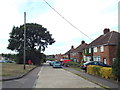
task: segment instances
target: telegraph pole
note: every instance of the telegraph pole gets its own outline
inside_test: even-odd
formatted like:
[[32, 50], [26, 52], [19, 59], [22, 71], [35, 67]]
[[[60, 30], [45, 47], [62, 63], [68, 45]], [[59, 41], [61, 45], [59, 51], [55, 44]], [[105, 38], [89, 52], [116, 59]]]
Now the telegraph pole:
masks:
[[26, 12], [24, 12], [24, 56], [23, 54], [24, 58], [24, 70], [27, 68], [25, 67], [26, 61]]

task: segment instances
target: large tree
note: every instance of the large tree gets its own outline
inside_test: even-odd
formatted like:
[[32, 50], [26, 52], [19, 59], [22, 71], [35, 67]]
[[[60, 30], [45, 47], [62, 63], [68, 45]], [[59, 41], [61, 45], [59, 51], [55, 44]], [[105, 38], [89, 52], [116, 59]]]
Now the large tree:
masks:
[[[27, 23], [26, 26], [26, 48], [27, 50], [36, 49], [42, 51], [46, 50], [44, 49], [49, 45], [53, 45], [51, 44], [55, 42], [55, 41], [51, 36], [53, 35], [48, 32], [46, 28], [42, 27], [43, 26], [35, 23]], [[15, 50], [19, 52], [19, 51], [23, 50], [24, 46], [23, 48], [24, 42], [24, 25], [19, 26], [21, 27], [16, 27], [14, 26], [11, 33], [10, 32], [10, 37], [9, 42], [8, 49]]]
[[[32, 53], [32, 57], [36, 57], [37, 60], [37, 54], [34, 53], [38, 52], [45, 51], [45, 47], [46, 49], [48, 45], [52, 45], [55, 41], [52, 37], [52, 33], [51, 35], [48, 30], [41, 25], [34, 23], [26, 23], [26, 36], [25, 41], [26, 39], [26, 45], [25, 47], [27, 54], [26, 56], [29, 56], [25, 58], [27, 58], [31, 56], [28, 54]], [[10, 34], [9, 44], [7, 48], [18, 52], [19, 54], [18, 56], [22, 57], [24, 49], [24, 25], [19, 26], [21, 27], [16, 27], [14, 26], [11, 33]]]

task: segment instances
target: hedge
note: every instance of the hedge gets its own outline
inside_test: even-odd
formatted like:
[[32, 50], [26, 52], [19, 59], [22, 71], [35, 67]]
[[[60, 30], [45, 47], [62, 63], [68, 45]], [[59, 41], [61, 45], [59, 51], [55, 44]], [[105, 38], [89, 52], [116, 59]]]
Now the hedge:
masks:
[[87, 67], [87, 73], [90, 74], [103, 77], [104, 78], [109, 79], [107, 78], [115, 79], [115, 77], [112, 72], [112, 68], [108, 67], [104, 67], [95, 65], [90, 65], [88, 66]]
[[80, 67], [80, 64], [76, 62], [70, 61], [66, 63], [63, 65], [67, 67], [69, 66], [72, 67]]
[[100, 69], [102, 70], [101, 71], [102, 75], [101, 73], [102, 76], [100, 77], [103, 77], [107, 79], [109, 78], [113, 78], [114, 80], [115, 77], [112, 72], [112, 68], [104, 67]]

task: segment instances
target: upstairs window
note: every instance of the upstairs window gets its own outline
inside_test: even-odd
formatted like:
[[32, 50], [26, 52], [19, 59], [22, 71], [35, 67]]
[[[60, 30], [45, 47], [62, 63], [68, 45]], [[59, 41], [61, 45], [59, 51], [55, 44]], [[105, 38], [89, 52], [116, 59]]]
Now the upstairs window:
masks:
[[94, 52], [97, 52], [97, 47], [94, 47]]
[[104, 52], [104, 46], [101, 46], [100, 49], [101, 52]]
[[89, 48], [89, 53], [91, 53], [91, 48]]
[[87, 51], [85, 48], [85, 53], [86, 55]]

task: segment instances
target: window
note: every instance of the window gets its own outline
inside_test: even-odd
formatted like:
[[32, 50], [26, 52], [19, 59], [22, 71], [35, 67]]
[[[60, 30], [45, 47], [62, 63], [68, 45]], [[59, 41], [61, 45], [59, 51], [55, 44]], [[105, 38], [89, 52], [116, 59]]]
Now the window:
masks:
[[91, 48], [89, 48], [89, 53], [91, 53]]
[[106, 65], [107, 62], [107, 59], [105, 58], [104, 57], [103, 61]]
[[86, 61], [90, 61], [91, 60], [91, 56], [86, 56]]
[[85, 53], [86, 55], [87, 51], [85, 48]]
[[117, 58], [113, 58], [113, 63], [116, 59]]
[[101, 61], [100, 58], [100, 56], [93, 56], [93, 60], [96, 61]]
[[104, 52], [104, 46], [101, 46], [100, 49], [101, 52]]
[[94, 52], [97, 52], [97, 47], [94, 47]]

